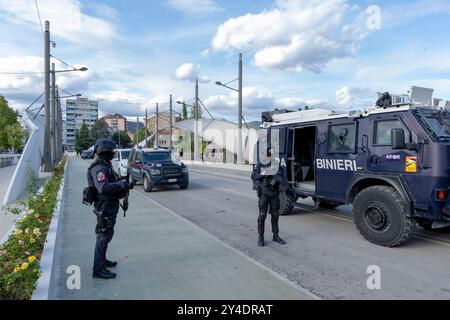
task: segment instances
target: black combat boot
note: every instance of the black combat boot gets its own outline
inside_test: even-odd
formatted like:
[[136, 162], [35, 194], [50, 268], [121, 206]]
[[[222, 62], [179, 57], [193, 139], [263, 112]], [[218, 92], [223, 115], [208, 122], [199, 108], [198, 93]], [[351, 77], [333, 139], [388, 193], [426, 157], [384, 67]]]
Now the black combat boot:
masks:
[[105, 269], [101, 271], [93, 271], [93, 278], [108, 279], [112, 279], [116, 278], [116, 273], [114, 273], [106, 269]]
[[283, 245], [287, 243], [279, 237], [278, 233], [274, 233], [273, 236], [273, 241]]
[[106, 267], [115, 267], [117, 266], [117, 262], [115, 261], [111, 261], [106, 259]]
[[259, 235], [258, 244], [259, 247], [264, 247], [264, 237], [263, 235]]

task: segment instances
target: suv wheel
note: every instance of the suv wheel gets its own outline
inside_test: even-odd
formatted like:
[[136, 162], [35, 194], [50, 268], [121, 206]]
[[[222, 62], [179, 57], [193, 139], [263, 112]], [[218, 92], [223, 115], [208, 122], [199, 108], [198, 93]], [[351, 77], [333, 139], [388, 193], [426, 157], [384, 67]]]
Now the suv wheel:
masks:
[[151, 192], [153, 188], [153, 184], [152, 186], [151, 182], [147, 176], [147, 175], [144, 176], [143, 187], [145, 192]]
[[128, 177], [128, 181], [130, 185], [134, 185], [136, 184], [136, 180], [133, 178], [131, 172]]
[[402, 245], [409, 239], [415, 228], [415, 220], [406, 216], [406, 207], [399, 194], [394, 188], [386, 186], [372, 186], [361, 191], [356, 197], [353, 204], [353, 220], [358, 230], [365, 239], [375, 244], [388, 247], [394, 247]]
[[188, 188], [189, 184], [188, 182], [180, 184], [179, 185], [180, 189], [185, 190]]

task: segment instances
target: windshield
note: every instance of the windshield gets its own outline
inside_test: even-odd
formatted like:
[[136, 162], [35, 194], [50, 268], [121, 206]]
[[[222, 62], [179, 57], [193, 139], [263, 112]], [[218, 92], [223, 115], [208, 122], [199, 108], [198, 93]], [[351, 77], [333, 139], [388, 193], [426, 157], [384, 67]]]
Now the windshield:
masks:
[[171, 161], [171, 153], [167, 152], [151, 152], [149, 153], [144, 153], [144, 162], [167, 161]]
[[436, 110], [428, 108], [424, 108], [422, 109], [417, 109], [417, 112], [422, 123], [425, 129], [429, 132], [433, 139], [440, 141], [450, 142], [450, 113], [446, 110]]
[[124, 160], [128, 160], [130, 152], [131, 151], [121, 151], [122, 159]]

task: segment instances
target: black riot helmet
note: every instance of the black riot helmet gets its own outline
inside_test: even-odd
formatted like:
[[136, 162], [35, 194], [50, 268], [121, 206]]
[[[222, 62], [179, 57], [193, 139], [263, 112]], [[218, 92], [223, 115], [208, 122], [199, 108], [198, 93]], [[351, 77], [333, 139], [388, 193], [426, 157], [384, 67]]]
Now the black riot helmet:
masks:
[[95, 154], [99, 155], [109, 153], [113, 153], [116, 146], [114, 142], [110, 140], [106, 139], [101, 139], [97, 141], [94, 146], [94, 154]]

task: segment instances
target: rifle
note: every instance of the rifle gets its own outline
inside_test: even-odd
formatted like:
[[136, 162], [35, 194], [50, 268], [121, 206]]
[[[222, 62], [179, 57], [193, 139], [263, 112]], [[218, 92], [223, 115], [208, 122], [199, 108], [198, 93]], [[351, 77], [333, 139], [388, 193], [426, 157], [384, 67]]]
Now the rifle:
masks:
[[[122, 204], [120, 204], [120, 205], [124, 212], [124, 217], [126, 217], [126, 212], [128, 211], [129, 205], [129, 191], [134, 188], [134, 182], [132, 182], [129, 186], [131, 187], [127, 188]], [[126, 177], [126, 180], [129, 181], [130, 173], [128, 173]]]

